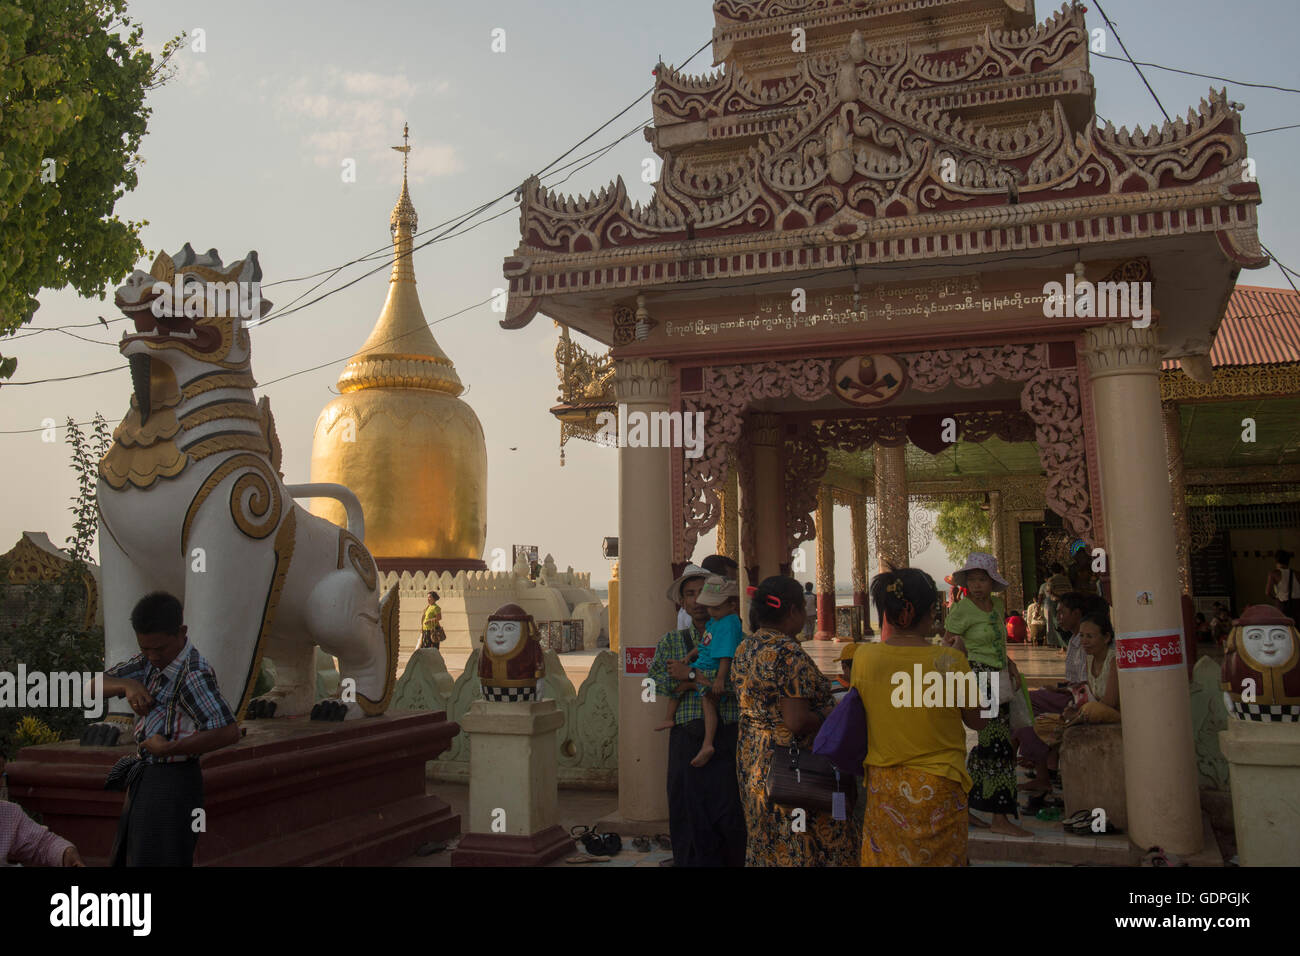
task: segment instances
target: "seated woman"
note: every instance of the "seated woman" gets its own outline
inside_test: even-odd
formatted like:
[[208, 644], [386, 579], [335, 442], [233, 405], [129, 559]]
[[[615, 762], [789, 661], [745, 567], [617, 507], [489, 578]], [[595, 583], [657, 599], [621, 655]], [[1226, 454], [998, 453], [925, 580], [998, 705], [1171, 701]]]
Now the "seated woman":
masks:
[[[880, 643], [860, 644], [853, 659], [851, 683], [861, 697], [867, 716], [867, 753], [864, 763], [866, 801], [861, 856], [862, 866], [965, 866], [967, 862], [968, 823], [967, 796], [972, 782], [965, 765], [965, 725], [978, 731], [986, 722], [979, 712], [978, 687], [966, 655], [957, 649], [929, 643], [937, 599], [934, 582], [920, 569], [892, 569], [873, 578], [870, 592], [885, 634]], [[910, 686], [919, 678], [926, 691]]]
[[1080, 706], [1068, 705], [1062, 715], [1067, 726], [1076, 723], [1120, 723], [1120, 704], [1113, 628], [1107, 615], [1094, 613], [1083, 617], [1079, 627], [1079, 633], [1084, 649], [1088, 656], [1087, 679], [1087, 702]]

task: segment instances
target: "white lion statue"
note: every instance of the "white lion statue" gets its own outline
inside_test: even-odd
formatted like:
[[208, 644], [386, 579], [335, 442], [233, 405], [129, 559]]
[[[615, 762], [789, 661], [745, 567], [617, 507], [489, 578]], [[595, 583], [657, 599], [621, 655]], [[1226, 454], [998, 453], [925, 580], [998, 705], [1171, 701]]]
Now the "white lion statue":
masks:
[[[129, 359], [133, 389], [132, 404], [99, 468], [98, 494], [107, 663], [124, 660], [139, 652], [129, 618], [136, 600], [153, 590], [167, 590], [182, 599], [190, 638], [215, 669], [222, 691], [241, 719], [249, 713], [253, 689], [263, 655], [275, 660], [276, 686], [251, 709], [257, 715], [295, 716], [310, 713], [315, 702], [315, 646], [339, 659], [342, 698], [328, 708], [332, 718], [384, 713], [394, 689], [398, 646], [396, 586], [380, 599], [377, 565], [363, 543], [363, 519], [357, 498], [340, 485], [286, 487], [280, 472], [280, 448], [267, 399], [254, 400], [249, 329], [271, 306], [260, 298], [261, 271], [256, 251], [227, 267], [214, 249], [198, 256], [187, 243], [175, 257], [160, 253], [148, 273], [136, 270], [116, 294], [116, 304], [135, 325], [121, 340], [120, 352]], [[292, 499], [299, 497], [336, 497], [348, 508], [348, 530], [311, 514]]]

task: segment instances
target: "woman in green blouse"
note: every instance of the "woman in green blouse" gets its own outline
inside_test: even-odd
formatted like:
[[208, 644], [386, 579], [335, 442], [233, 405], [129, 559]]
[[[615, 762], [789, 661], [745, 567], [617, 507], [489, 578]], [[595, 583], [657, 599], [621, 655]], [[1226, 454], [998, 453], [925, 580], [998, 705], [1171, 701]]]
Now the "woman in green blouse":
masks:
[[[992, 592], [1006, 589], [1008, 583], [998, 574], [996, 558], [988, 554], [973, 551], [968, 557], [966, 564], [952, 575], [953, 583], [966, 589], [966, 597], [953, 606], [946, 622], [945, 643], [964, 650], [975, 673], [987, 672], [994, 675], [1008, 668], [1014, 685], [1019, 686], [1019, 671], [1006, 652], [1005, 603]], [[1015, 765], [1016, 761], [1009, 715], [1010, 703], [1003, 703], [996, 718], [989, 719], [979, 733], [978, 742], [967, 757], [967, 769], [973, 781], [969, 797], [969, 808], [992, 814], [991, 825], [971, 813], [971, 822], [978, 826], [991, 826], [993, 832], [1025, 838], [1032, 835], [1009, 818], [1018, 815]], [[1009, 696], [1004, 688], [1001, 697]]]

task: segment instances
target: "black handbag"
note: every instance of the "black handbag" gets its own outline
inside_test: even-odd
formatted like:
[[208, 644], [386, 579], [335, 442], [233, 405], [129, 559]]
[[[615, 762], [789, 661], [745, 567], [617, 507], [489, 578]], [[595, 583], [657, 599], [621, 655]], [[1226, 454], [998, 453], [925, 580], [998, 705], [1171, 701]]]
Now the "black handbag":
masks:
[[853, 777], [842, 774], [828, 759], [803, 748], [796, 741], [788, 745], [774, 744], [771, 751], [771, 763], [766, 783], [766, 795], [769, 805], [803, 809], [810, 812], [832, 813], [835, 805], [835, 794], [842, 794], [846, 809], [855, 806], [857, 797], [856, 783]]

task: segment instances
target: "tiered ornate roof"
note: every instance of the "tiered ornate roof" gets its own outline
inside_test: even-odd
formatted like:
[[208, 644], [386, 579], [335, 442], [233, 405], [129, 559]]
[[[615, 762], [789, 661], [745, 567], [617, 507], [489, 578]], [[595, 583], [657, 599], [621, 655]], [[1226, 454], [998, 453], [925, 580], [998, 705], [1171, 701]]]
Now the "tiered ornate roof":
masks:
[[910, 37], [898, 45], [868, 45], [861, 30], [876, 27], [869, 13], [860, 13], [847, 50], [843, 47], [844, 28], [831, 36], [834, 47], [823, 54], [799, 55], [788, 61], [780, 76], [752, 74], [735, 55], [724, 69], [698, 78], [661, 66], [653, 99], [655, 128], [647, 135], [657, 150], [733, 153], [765, 134], [787, 128], [798, 109], [837, 84], [842, 62], [851, 61], [859, 70], [924, 106], [940, 108], [968, 121], [977, 117], [993, 125], [1023, 125], [1060, 100], [1075, 128], [1083, 128], [1092, 114], [1092, 91], [1083, 8], [1066, 6], [1043, 24], [1018, 29], [987, 26], [980, 34], [961, 37], [962, 46], [939, 48], [928, 35]]
[[[778, 274], [843, 265], [961, 257], [1200, 233], [1214, 234], [1227, 257], [1240, 266], [1266, 263], [1254, 231], [1259, 189], [1247, 174], [1240, 113], [1220, 90], [1182, 117], [1145, 131], [1096, 125], [1083, 8], [1071, 5], [1035, 26], [1031, 0], [720, 0], [715, 5], [715, 56], [726, 65], [720, 73], [694, 78], [662, 67], [654, 96], [655, 126], [646, 135], [664, 161], [650, 202], [633, 204], [621, 179], [584, 199], [555, 195], [533, 178], [523, 185], [520, 247], [505, 263], [512, 297], [505, 327], [518, 327], [531, 319], [545, 298], [636, 289], [692, 280]], [[806, 30], [807, 53], [790, 53], [794, 27]]]

